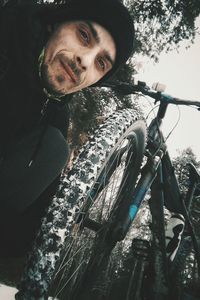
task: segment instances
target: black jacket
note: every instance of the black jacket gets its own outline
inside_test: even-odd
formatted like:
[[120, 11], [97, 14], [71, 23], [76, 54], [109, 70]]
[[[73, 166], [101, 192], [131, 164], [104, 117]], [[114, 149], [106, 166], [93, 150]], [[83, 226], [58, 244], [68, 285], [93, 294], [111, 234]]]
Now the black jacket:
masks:
[[51, 99], [48, 103], [44, 116], [42, 112], [48, 98], [43, 91], [42, 84], [39, 77], [38, 70], [38, 58], [48, 39], [47, 26], [43, 22], [39, 15], [41, 7], [38, 3], [34, 5], [30, 4], [14, 5], [14, 1], [10, 1], [12, 4], [0, 8], [0, 149], [3, 156], [12, 141], [21, 137], [40, 123], [47, 123], [59, 128], [65, 137], [67, 137], [67, 131], [69, 120], [69, 114], [68, 103], [71, 96], [67, 96], [60, 102]]
[[[39, 77], [38, 66], [38, 58], [48, 39], [47, 27], [42, 18], [37, 15], [41, 9], [39, 4], [31, 5], [28, 0], [26, 4], [22, 5], [14, 4], [19, 1], [12, 0], [5, 6], [0, 6], [0, 169], [1, 163], [13, 144], [40, 125], [52, 125], [61, 131], [66, 139], [69, 122], [69, 111], [68, 104], [71, 96], [66, 96], [60, 103], [56, 100], [50, 99], [46, 108], [47, 97], [43, 90], [42, 84]], [[40, 223], [40, 219], [43, 215], [45, 209], [49, 204], [56, 191], [59, 181], [59, 177], [57, 177], [40, 196], [24, 213], [17, 221], [12, 217], [9, 221], [12, 234], [5, 234], [5, 242], [3, 238], [3, 233], [0, 234], [1, 244], [3, 239], [6, 250], [11, 249], [16, 254], [15, 246], [20, 245], [22, 252], [28, 249]], [[13, 238], [17, 239], [17, 243], [13, 242]], [[12, 231], [16, 228], [14, 233]]]

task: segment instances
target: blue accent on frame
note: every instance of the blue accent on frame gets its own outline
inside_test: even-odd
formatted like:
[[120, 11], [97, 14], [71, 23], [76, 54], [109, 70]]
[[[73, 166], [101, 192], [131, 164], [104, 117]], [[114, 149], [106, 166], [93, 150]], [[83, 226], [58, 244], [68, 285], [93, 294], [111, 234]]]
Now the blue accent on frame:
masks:
[[129, 216], [131, 220], [133, 220], [137, 212], [138, 208], [137, 206], [133, 204], [133, 205], [130, 206], [129, 212]]
[[161, 93], [162, 97], [165, 101], [169, 101], [169, 102], [174, 99], [173, 98], [171, 95], [165, 93]]
[[137, 191], [135, 199], [134, 198], [135, 206], [139, 207], [138, 206], [140, 205], [143, 198], [146, 193], [146, 192], [148, 188], [146, 187], [139, 187], [141, 188]]

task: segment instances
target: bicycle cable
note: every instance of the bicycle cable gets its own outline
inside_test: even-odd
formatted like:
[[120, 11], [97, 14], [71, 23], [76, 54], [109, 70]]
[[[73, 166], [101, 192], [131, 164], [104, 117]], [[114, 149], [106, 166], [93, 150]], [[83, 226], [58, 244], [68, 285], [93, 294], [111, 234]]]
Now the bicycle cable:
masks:
[[143, 96], [148, 102], [151, 107], [151, 109], [148, 114], [146, 118], [146, 120], [148, 119], [150, 114], [153, 112], [154, 118], [156, 121], [157, 128], [159, 136], [160, 146], [159, 144], [158, 148], [152, 156], [152, 158], [155, 158], [157, 154], [160, 150], [162, 146], [163, 142], [162, 140], [162, 136], [159, 125], [157, 117], [155, 113], [155, 109], [159, 107], [159, 104], [155, 106], [154, 107], [152, 103], [148, 98], [148, 96], [144, 95]]
[[180, 120], [181, 116], [180, 108], [177, 104], [176, 107], [178, 111], [179, 115], [178, 114], [178, 118], [175, 124], [167, 136], [166, 135], [165, 142], [169, 139], [170, 136], [177, 126]]

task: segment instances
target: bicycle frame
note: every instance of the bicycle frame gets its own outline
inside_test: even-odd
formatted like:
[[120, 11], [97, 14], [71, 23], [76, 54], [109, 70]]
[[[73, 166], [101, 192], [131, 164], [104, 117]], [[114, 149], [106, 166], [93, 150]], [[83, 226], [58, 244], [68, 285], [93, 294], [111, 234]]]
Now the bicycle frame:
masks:
[[[151, 123], [149, 127], [149, 132], [146, 150], [147, 161], [141, 171], [141, 176], [130, 200], [127, 209], [127, 198], [123, 201], [119, 211], [116, 224], [113, 227], [113, 231], [112, 236], [118, 240], [122, 240], [126, 235], [136, 215], [143, 200], [149, 189], [151, 190], [151, 196], [149, 203], [152, 219], [151, 229], [152, 233], [152, 245], [153, 253], [152, 257], [153, 261], [151, 263], [154, 269], [153, 271], [154, 277], [152, 280], [151, 291], [151, 295], [149, 299], [155, 299], [164, 300], [168, 299], [169, 292], [170, 288], [169, 279], [168, 261], [166, 255], [165, 235], [164, 216], [164, 205], [172, 212], [185, 214], [182, 197], [169, 154], [160, 128], [167, 109], [168, 104], [161, 102], [156, 118]], [[191, 184], [186, 197], [189, 203], [194, 193], [195, 181], [193, 175], [193, 179], [191, 178]]]

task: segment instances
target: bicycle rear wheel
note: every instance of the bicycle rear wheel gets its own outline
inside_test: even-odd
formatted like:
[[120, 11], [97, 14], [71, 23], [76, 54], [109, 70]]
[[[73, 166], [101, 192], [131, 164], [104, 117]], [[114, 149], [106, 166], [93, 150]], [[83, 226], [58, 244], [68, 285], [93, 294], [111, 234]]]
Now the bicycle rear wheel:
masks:
[[[144, 121], [136, 121], [135, 111], [130, 110], [118, 111], [104, 123], [94, 134], [81, 152], [67, 178], [65, 178], [42, 225], [42, 230], [37, 240], [40, 246], [36, 243], [33, 255], [29, 260], [28, 266], [23, 278], [20, 293], [26, 295], [18, 299], [36, 299], [30, 295], [30, 288], [33, 294], [37, 292], [39, 284], [41, 300], [44, 294], [50, 294], [53, 299], [102, 299], [102, 277], [106, 278], [109, 271], [107, 267], [110, 254], [117, 241], [113, 239], [108, 232], [115, 216], [114, 211], [121, 208], [117, 200], [121, 194], [131, 195], [138, 176], [143, 157], [146, 139], [146, 127]], [[36, 277], [33, 286], [33, 275], [41, 274], [39, 283]], [[45, 257], [47, 263], [44, 265], [41, 254]], [[49, 285], [54, 277], [54, 281], [49, 292]], [[101, 281], [101, 290], [97, 285]]]

